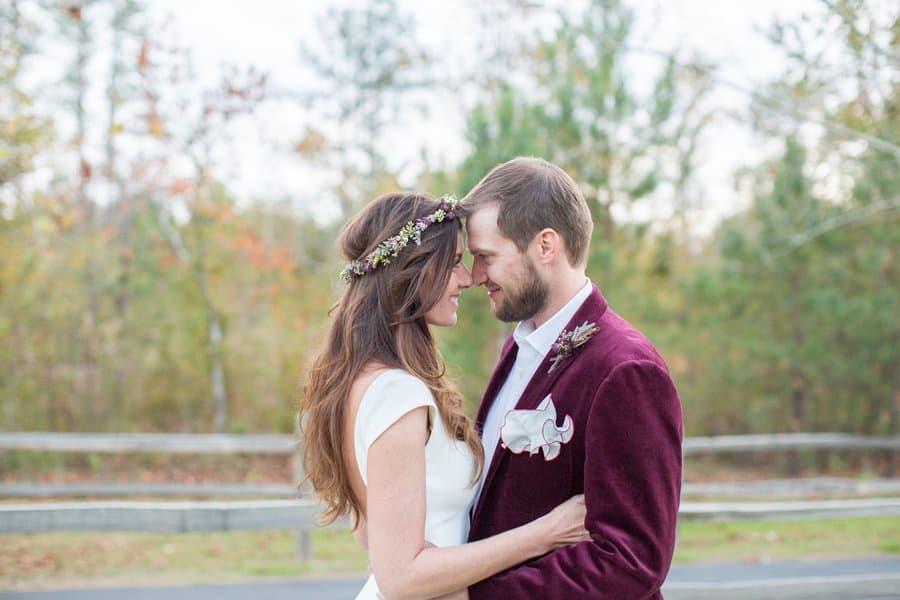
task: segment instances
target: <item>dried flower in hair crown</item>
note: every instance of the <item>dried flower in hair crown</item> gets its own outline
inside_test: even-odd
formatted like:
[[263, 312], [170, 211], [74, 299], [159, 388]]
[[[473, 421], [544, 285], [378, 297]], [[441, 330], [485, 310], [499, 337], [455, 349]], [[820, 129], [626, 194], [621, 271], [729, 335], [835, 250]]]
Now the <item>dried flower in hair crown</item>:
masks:
[[572, 355], [576, 349], [584, 345], [597, 331], [596, 323], [584, 321], [584, 323], [570, 331], [563, 330], [550, 349], [556, 353], [548, 370], [548, 374], [556, 369], [558, 365]]
[[431, 225], [457, 218], [457, 209], [459, 200], [451, 196], [444, 196], [439, 199], [440, 203], [437, 209], [431, 214], [406, 223], [399, 233], [383, 241], [370, 254], [350, 262], [340, 271], [340, 277], [349, 284], [356, 277], [361, 277], [374, 271], [380, 266], [388, 265], [412, 240], [417, 245], [421, 244], [422, 233]]

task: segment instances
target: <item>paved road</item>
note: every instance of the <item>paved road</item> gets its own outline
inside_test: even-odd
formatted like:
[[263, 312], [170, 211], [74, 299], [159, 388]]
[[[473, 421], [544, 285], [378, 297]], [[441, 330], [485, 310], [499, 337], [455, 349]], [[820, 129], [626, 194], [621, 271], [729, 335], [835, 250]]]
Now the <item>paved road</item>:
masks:
[[674, 566], [663, 588], [666, 600], [689, 600], [726, 599], [730, 600], [761, 599], [797, 600], [802, 599], [843, 599], [850, 600], [900, 598], [900, 558], [882, 559], [855, 559], [851, 560], [757, 564], [741, 564]]
[[[786, 600], [815, 599], [853, 600], [900, 599], [900, 557], [896, 558], [760, 564], [735, 564], [674, 566], [663, 589], [667, 600], [744, 599]], [[330, 579], [247, 583], [243, 584], [67, 590], [39, 592], [0, 592], [0, 599], [49, 600], [265, 600], [351, 600], [362, 584], [362, 579]]]

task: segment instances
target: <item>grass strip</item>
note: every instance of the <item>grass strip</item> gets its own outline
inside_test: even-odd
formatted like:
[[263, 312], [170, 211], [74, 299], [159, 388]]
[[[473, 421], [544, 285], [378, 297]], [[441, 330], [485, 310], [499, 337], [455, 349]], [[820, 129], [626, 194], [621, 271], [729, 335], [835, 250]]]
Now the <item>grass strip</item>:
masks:
[[[266, 578], [361, 576], [367, 571], [367, 558], [346, 530], [326, 529], [313, 532], [313, 559], [304, 562], [294, 558], [295, 532], [288, 531], [185, 534], [103, 533], [68, 533], [0, 536], [0, 589], [40, 589], [134, 584], [221, 583]], [[749, 562], [872, 556], [900, 554], [900, 518], [861, 518], [817, 521], [740, 522], [726, 523], [683, 523], [679, 528], [675, 563], [687, 563], [749, 561]]]

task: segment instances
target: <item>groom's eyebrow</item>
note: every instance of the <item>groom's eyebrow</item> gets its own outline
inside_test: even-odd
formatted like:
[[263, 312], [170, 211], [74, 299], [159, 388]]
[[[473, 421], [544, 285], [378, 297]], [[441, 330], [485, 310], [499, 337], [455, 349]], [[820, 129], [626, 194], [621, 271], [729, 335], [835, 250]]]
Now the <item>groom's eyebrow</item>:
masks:
[[469, 252], [473, 255], [484, 255], [488, 253], [483, 249], [472, 245], [470, 240], [469, 246], [468, 248]]

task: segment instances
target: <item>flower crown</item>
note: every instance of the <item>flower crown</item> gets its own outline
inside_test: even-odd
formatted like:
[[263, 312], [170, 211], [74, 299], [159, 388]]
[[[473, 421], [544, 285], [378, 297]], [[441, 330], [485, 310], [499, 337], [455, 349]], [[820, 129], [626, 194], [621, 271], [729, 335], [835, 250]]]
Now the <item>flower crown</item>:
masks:
[[355, 277], [360, 277], [373, 272], [380, 266], [387, 265], [413, 240], [417, 246], [421, 244], [422, 233], [433, 224], [455, 219], [457, 215], [456, 210], [460, 200], [450, 196], [444, 196], [439, 199], [440, 203], [437, 209], [433, 213], [406, 223], [399, 233], [383, 241], [370, 254], [350, 262], [340, 271], [340, 277], [349, 284]]

